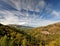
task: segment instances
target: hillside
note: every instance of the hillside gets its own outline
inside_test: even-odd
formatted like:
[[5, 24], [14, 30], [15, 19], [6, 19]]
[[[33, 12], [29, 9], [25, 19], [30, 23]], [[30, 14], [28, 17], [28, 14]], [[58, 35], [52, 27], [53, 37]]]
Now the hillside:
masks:
[[9, 26], [0, 24], [0, 46], [26, 46], [35, 45], [36, 44], [37, 45], [35, 41], [34, 42], [35, 38], [30, 35], [29, 35], [23, 31], [12, 26]]
[[28, 30], [24, 30], [27, 28], [24, 29], [19, 27], [20, 28], [14, 27], [16, 26], [12, 26], [0, 24], [0, 46], [60, 46], [60, 23], [54, 23], [56, 24], [52, 24], [47, 26], [34, 28]]
[[[38, 40], [48, 46], [60, 46], [60, 22], [58, 23], [52, 24], [47, 26], [34, 28], [33, 29], [28, 31], [28, 33], [38, 39], [40, 39]], [[54, 45], [49, 45], [52, 44]]]

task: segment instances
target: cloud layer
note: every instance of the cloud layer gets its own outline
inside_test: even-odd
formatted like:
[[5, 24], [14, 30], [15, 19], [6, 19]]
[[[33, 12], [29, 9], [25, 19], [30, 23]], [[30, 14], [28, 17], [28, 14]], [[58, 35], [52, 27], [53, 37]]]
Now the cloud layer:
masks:
[[[60, 18], [59, 15], [60, 17], [60, 12], [57, 11], [53, 9], [53, 11], [50, 4], [47, 4], [45, 0], [36, 0], [38, 1], [34, 0], [0, 0], [0, 23], [7, 24], [18, 24], [22, 25], [33, 26], [33, 27], [38, 26], [43, 26], [57, 22], [58, 22], [60, 21], [55, 21], [55, 19], [59, 18]], [[56, 17], [57, 17], [58, 18], [56, 18]], [[53, 20], [53, 18], [54, 18], [54, 19]]]

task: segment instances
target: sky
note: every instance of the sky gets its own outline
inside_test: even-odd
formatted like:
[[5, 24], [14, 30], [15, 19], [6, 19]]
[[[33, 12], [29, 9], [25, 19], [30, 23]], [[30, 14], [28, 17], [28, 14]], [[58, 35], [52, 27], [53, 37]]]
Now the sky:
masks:
[[0, 0], [0, 23], [5, 24], [5, 25], [8, 24], [17, 24], [22, 25], [35, 27], [44, 26], [58, 22], [60, 22], [60, 0]]

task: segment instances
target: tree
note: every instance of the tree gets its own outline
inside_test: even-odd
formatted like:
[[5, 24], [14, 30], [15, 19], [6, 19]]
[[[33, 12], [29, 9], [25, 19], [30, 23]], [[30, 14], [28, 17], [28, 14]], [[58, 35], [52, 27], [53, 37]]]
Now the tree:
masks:
[[7, 44], [6, 45], [7, 40], [7, 36], [6, 35], [0, 39], [0, 46], [6, 46]]
[[27, 46], [27, 39], [25, 37], [22, 41], [22, 46]]
[[14, 39], [9, 41], [9, 46], [14, 46], [16, 44], [14, 43], [16, 39]]

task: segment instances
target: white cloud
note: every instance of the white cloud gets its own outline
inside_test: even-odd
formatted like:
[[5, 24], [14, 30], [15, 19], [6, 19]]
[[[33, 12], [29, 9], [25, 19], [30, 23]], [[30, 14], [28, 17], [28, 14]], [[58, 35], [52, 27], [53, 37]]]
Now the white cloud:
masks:
[[18, 23], [19, 25], [23, 25], [27, 23], [28, 22], [22, 22]]
[[22, 25], [26, 24], [26, 22], [15, 22], [13, 23], [13, 22], [1, 21], [0, 23], [5, 24], [3, 25], [11, 24], [15, 24]]
[[[26, 25], [32, 26], [35, 27], [44, 26], [48, 26], [46, 25], [52, 24], [60, 21], [54, 21], [48, 20], [44, 20], [40, 19], [42, 20], [38, 19], [38, 20], [32, 21], [25, 24]], [[29, 23], [29, 24], [28, 25], [28, 23]]]
[[45, 26], [51, 24], [58, 22], [57, 21], [45, 20], [41, 20], [39, 24], [41, 26]]
[[[0, 19], [0, 23], [7, 24], [16, 24], [23, 25], [34, 26], [32, 27], [36, 26], [34, 27], [40, 26], [44, 26], [58, 22], [58, 21], [45, 20], [39, 18], [35, 19], [36, 15], [35, 17], [35, 14], [33, 18], [28, 17], [30, 18], [26, 17], [27, 18], [18, 18], [18, 16], [23, 16], [21, 15], [23, 14], [17, 11], [6, 11], [8, 10], [1, 11], [0, 9], [0, 14], [2, 14], [4, 15], [5, 19]], [[16, 14], [17, 16], [15, 16]], [[26, 12], [26, 14], [27, 14], [27, 13]], [[24, 14], [23, 15], [24, 17]], [[28, 13], [28, 15], [29, 15], [29, 14]], [[1, 18], [1, 15], [0, 16]]]
[[[40, 0], [36, 2], [37, 1], [35, 0], [2, 0], [5, 2], [10, 5], [14, 8], [18, 10], [21, 10], [22, 8], [28, 10], [35, 11], [39, 12], [40, 10], [39, 6], [40, 7], [43, 8], [45, 5], [46, 4], [44, 0]], [[35, 4], [36, 3], [36, 6]]]
[[41, 7], [44, 7], [46, 4], [44, 0], [41, 0], [39, 3], [40, 8]]
[[[18, 15], [20, 15], [20, 14], [17, 14], [17, 11], [16, 12], [12, 12], [12, 11], [7, 11], [8, 10], [0, 11], [0, 14], [2, 14], [2, 15], [0, 15], [0, 17], [3, 15], [4, 18], [2, 18], [0, 20], [1, 23], [3, 23], [3, 24], [20, 24], [21, 25], [21, 24], [25, 24], [26, 22], [25, 21], [20, 21], [20, 19], [18, 18]], [[17, 15], [16, 17], [14, 13], [16, 13]], [[5, 19], [4, 19], [5, 18]], [[22, 19], [21, 19], [22, 20]]]
[[21, 0], [10, 0], [15, 6], [17, 10], [20, 10], [22, 6], [21, 5]]
[[59, 17], [60, 16], [60, 12], [58, 12], [54, 10], [53, 10], [51, 14], [57, 17]]
[[21, 8], [21, 2], [22, 4], [21, 0], [1, 0], [3, 1], [10, 5], [14, 8], [18, 10], [22, 9]]
[[[36, 2], [37, 1], [33, 0], [2, 0], [5, 2], [10, 5], [14, 8], [18, 10], [19, 11], [12, 11], [4, 10], [0, 10], [0, 14], [3, 14], [3, 16], [5, 19], [0, 19], [0, 22], [4, 24], [18, 24], [23, 25], [36, 26], [45, 26], [49, 24], [51, 24], [57, 22], [57, 21], [43, 20], [42, 21], [42, 17], [45, 15], [41, 15], [39, 19], [38, 17], [40, 16], [36, 17], [38, 16], [34, 14], [35, 15], [32, 15], [28, 14], [28, 12], [26, 13], [27, 12], [24, 13], [20, 12], [21, 8], [26, 10], [40, 12], [40, 13], [44, 10], [42, 10], [46, 4], [44, 0], [40, 0]], [[60, 12], [54, 11], [53, 10], [51, 14], [57, 16], [59, 16], [60, 14]], [[48, 13], [52, 11], [48, 8], [46, 8], [46, 10]], [[33, 17], [31, 19], [30, 15], [31, 16]], [[20, 15], [20, 19], [19, 17]], [[36, 3], [36, 6], [35, 4]], [[40, 8], [41, 8], [41, 9], [40, 10]], [[15, 15], [16, 15], [16, 16], [15, 17]], [[0, 17], [1, 18], [1, 15]], [[36, 19], [37, 18], [37, 21]]]

